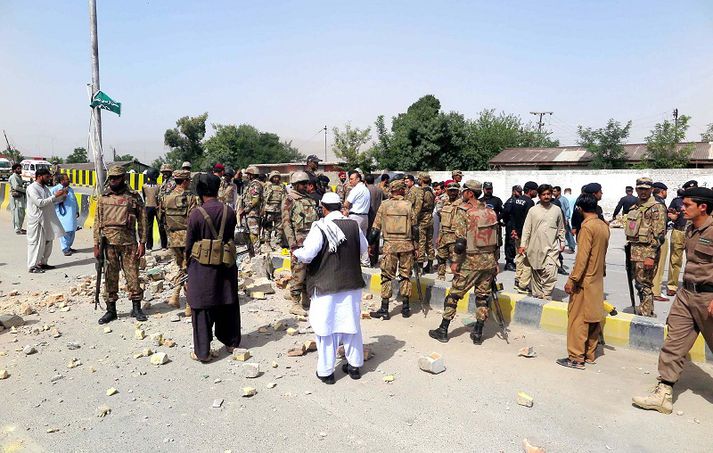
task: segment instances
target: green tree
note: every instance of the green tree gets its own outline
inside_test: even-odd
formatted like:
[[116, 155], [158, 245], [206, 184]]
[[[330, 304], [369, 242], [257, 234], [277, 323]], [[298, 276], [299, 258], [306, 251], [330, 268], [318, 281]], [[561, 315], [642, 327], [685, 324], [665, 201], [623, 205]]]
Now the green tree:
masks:
[[239, 126], [214, 124], [215, 134], [205, 142], [205, 154], [203, 160], [204, 166], [219, 162], [237, 169], [246, 167], [251, 164], [290, 162], [303, 160], [304, 156], [288, 142], [281, 142], [279, 136], [273, 133], [263, 132], [250, 125], [244, 124]]
[[206, 121], [209, 113], [207, 113], [194, 117], [185, 116], [177, 120], [175, 128], [166, 130], [164, 137], [164, 144], [172, 149], [165, 156], [165, 161], [175, 166], [179, 166], [185, 161], [189, 161], [195, 164], [200, 163], [204, 150], [204, 145], [203, 140], [206, 133]]
[[626, 154], [623, 145], [626, 139], [629, 135], [632, 122], [628, 121], [624, 126], [613, 119], [609, 119], [607, 125], [603, 128], [595, 129], [578, 126], [579, 144], [584, 147], [593, 155], [592, 166], [600, 169], [623, 168], [626, 166]]
[[17, 149], [13, 147], [8, 147], [4, 152], [5, 155], [7, 159], [14, 163], [18, 163], [25, 159], [25, 156]]
[[64, 163], [64, 159], [58, 156], [52, 155], [48, 160], [48, 161], [53, 163], [56, 162], [60, 164]]
[[121, 162], [127, 161], [131, 161], [135, 160], [135, 157], [133, 155], [129, 154], [125, 154], [121, 155], [117, 155], [115, 159], [115, 161], [123, 161]]
[[85, 163], [89, 162], [89, 161], [86, 149], [83, 147], [74, 148], [73, 152], [65, 159], [65, 163], [69, 164], [78, 163]]
[[701, 134], [701, 141], [706, 142], [713, 142], [713, 123], [712, 123], [707, 126], [707, 128], [705, 132]]
[[690, 144], [679, 146], [681, 142], [685, 141], [686, 132], [689, 127], [690, 116], [683, 115], [678, 118], [677, 124], [669, 120], [665, 120], [661, 123], [657, 123], [651, 131], [650, 135], [646, 137], [647, 149], [644, 162], [641, 163], [650, 168], [684, 168], [688, 166], [690, 157], [694, 147]]
[[332, 149], [336, 156], [343, 160], [348, 170], [359, 168], [366, 172], [370, 172], [373, 168], [373, 157], [370, 150], [363, 151], [360, 149], [371, 140], [371, 128], [367, 127], [366, 129], [352, 128], [350, 123], [346, 123], [343, 131], [336, 127], [332, 129], [334, 137], [334, 142]]

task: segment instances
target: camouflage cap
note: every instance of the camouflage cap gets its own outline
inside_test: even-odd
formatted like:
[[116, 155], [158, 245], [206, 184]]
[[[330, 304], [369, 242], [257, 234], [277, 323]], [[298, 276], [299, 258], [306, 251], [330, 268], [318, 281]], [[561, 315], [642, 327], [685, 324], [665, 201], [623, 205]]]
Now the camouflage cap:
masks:
[[464, 190], [481, 191], [482, 191], [482, 183], [476, 180], [469, 180], [464, 183]]
[[406, 186], [403, 180], [394, 180], [389, 184], [389, 188], [391, 192], [393, 192], [399, 190], [405, 190]]
[[249, 165], [245, 170], [246, 175], [247, 174], [258, 175], [259, 173], [259, 171], [257, 167], [253, 165]]
[[160, 168], [160, 172], [173, 172], [173, 167], [169, 164], [162, 164]]
[[192, 165], [191, 166], [191, 162], [188, 161], [184, 161], [182, 164], [182, 168], [185, 169], [191, 169]]
[[653, 186], [653, 182], [651, 178], [647, 177], [641, 177], [636, 180], [636, 188], [651, 189]]
[[463, 177], [463, 172], [460, 170], [453, 170], [452, 173], [452, 177], [459, 176]]
[[108, 177], [121, 177], [125, 176], [126, 172], [124, 168], [118, 165], [114, 165], [109, 168], [108, 173]]
[[460, 190], [460, 186], [458, 183], [454, 182], [450, 182], [447, 186], [446, 189], [447, 191], [454, 190], [458, 191]]
[[280, 171], [274, 170], [269, 173], [269, 179], [273, 179], [271, 178], [278, 176], [276, 177], [281, 177]]
[[290, 182], [291, 184], [300, 183], [305, 183], [309, 181], [310, 179], [309, 175], [306, 172], [302, 171], [296, 171], [291, 174], [290, 178]]
[[188, 170], [180, 169], [182, 170], [177, 170], [173, 171], [173, 177], [176, 179], [180, 179], [184, 180], [192, 178], [191, 177], [191, 172]]

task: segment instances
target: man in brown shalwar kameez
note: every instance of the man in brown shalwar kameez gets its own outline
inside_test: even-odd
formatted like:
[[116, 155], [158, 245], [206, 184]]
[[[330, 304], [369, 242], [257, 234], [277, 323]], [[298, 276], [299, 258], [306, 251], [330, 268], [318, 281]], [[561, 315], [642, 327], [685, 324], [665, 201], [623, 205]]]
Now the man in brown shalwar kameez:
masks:
[[584, 219], [579, 230], [575, 262], [565, 287], [565, 292], [570, 295], [568, 310], [567, 343], [568, 357], [556, 360], [559, 365], [577, 369], [584, 369], [584, 363], [594, 363], [596, 350], [601, 330], [601, 323], [603, 311], [602, 304], [604, 300], [604, 282], [607, 250], [610, 233], [608, 225], [597, 217], [597, 199], [591, 194], [583, 194], [578, 200], [575, 209], [580, 209]]
[[229, 206], [218, 201], [217, 196], [222, 181], [215, 175], [201, 174], [198, 178], [196, 190], [202, 201], [202, 205], [192, 211], [189, 217], [186, 235], [186, 247], [188, 280], [185, 288], [188, 304], [191, 308], [194, 348], [191, 357], [204, 363], [211, 360], [210, 346], [213, 336], [213, 325], [217, 339], [225, 345], [228, 352], [239, 346], [241, 338], [239, 304], [237, 293], [238, 281], [233, 239], [237, 221], [235, 211]]

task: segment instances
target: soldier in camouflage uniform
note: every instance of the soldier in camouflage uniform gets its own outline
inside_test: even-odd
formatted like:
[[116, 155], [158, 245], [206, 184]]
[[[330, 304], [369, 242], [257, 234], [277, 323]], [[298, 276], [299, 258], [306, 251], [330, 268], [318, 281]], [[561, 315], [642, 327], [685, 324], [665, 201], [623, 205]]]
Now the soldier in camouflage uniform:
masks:
[[[146, 226], [144, 205], [140, 195], [129, 188], [125, 181], [125, 170], [120, 166], [112, 166], [108, 172], [108, 185], [104, 192], [97, 200], [93, 227], [94, 249], [94, 256], [99, 259], [101, 242], [105, 240], [105, 290], [104, 295], [107, 311], [99, 320], [99, 324], [104, 324], [117, 319], [116, 303], [118, 299], [119, 281], [119, 269], [123, 269], [128, 295], [133, 307], [130, 315], [140, 321], [147, 319], [141, 308], [143, 293], [139, 280], [139, 259], [145, 254]], [[140, 239], [137, 244], [137, 232]]]
[[263, 236], [265, 241], [272, 249], [273, 236], [277, 236], [277, 241], [279, 241], [281, 234], [281, 226], [282, 222], [281, 211], [282, 203], [286, 195], [286, 191], [281, 181], [281, 177], [279, 171], [272, 171], [269, 175], [269, 181], [265, 184], [264, 193], [264, 210], [263, 217], [264, 221], [263, 226]]
[[235, 175], [235, 171], [230, 167], [225, 169], [218, 195], [218, 199], [235, 210], [236, 209], [237, 195], [237, 186], [233, 183], [233, 179]]
[[[199, 203], [198, 197], [190, 191], [191, 181], [190, 170], [177, 170], [173, 172], [173, 177], [177, 185], [175, 189], [168, 195], [164, 199], [165, 218], [168, 235], [168, 244], [174, 254], [179, 271], [174, 281], [173, 292], [167, 304], [175, 308], [180, 308], [179, 297], [185, 281], [187, 263], [185, 249], [187, 224], [190, 213]], [[186, 303], [186, 317], [191, 315], [190, 307]]]
[[441, 324], [437, 329], [429, 331], [429, 336], [442, 342], [448, 342], [448, 327], [456, 312], [458, 301], [473, 287], [476, 300], [476, 322], [470, 336], [474, 344], [481, 344], [483, 326], [489, 314], [489, 306], [492, 299], [491, 285], [498, 272], [496, 253], [498, 246], [498, 224], [497, 213], [477, 199], [482, 195], [482, 184], [474, 179], [464, 183], [463, 201], [458, 207], [455, 219], [455, 234], [457, 238], [454, 248], [455, 260], [452, 266], [454, 277], [450, 291], [444, 301], [444, 312]]
[[649, 317], [654, 317], [653, 279], [656, 273], [660, 248], [665, 241], [667, 214], [666, 206], [656, 201], [652, 195], [653, 183], [649, 177], [637, 178], [636, 187], [638, 202], [630, 210], [625, 219], [625, 233], [630, 250], [635, 279], [640, 299], [640, 304], [636, 309], [637, 314]]
[[454, 260], [454, 246], [456, 241], [455, 226], [455, 220], [457, 209], [462, 200], [459, 198], [460, 192], [460, 188], [456, 182], [450, 182], [446, 190], [447, 199], [442, 202], [442, 206], [438, 212], [440, 222], [440, 226], [438, 234], [438, 240], [437, 257], [438, 261], [437, 278], [445, 281], [446, 267], [448, 259]]
[[[307, 184], [310, 176], [304, 171], [298, 171], [291, 174], [290, 181], [292, 187], [285, 196], [282, 205], [282, 227], [291, 252], [302, 246], [313, 222], [318, 220], [317, 205], [307, 192]], [[305, 264], [299, 262], [291, 255], [291, 279], [289, 284], [292, 303], [290, 313], [301, 316], [308, 316], [306, 310], [309, 306], [309, 296], [306, 291], [305, 281], [307, 268]]]
[[161, 249], [166, 249], [168, 244], [165, 226], [164, 211], [163, 213], [162, 202], [163, 198], [170, 193], [176, 187], [176, 183], [172, 178], [173, 169], [171, 165], [167, 164], [163, 164], [160, 168], [160, 172], [162, 176], [162, 183], [159, 190], [158, 197], [158, 226], [161, 245]]
[[395, 180], [390, 183], [391, 198], [384, 200], [378, 210], [368, 237], [370, 247], [378, 247], [380, 234], [384, 233], [383, 256], [381, 264], [381, 307], [378, 311], [370, 312], [372, 318], [390, 319], [389, 308], [389, 302], [392, 295], [392, 282], [398, 273], [399, 283], [399, 294], [402, 304], [402, 316], [407, 317], [411, 315], [409, 301], [411, 293], [411, 284], [410, 277], [414, 262], [414, 243], [418, 237], [418, 228], [416, 214], [410, 203], [404, 197], [406, 187], [403, 180]]
[[248, 180], [248, 184], [242, 196], [241, 207], [238, 212], [239, 224], [242, 224], [242, 219], [245, 218], [253, 248], [257, 253], [260, 249], [260, 230], [262, 217], [261, 217], [263, 206], [263, 185], [258, 178], [259, 172], [256, 166], [250, 165], [245, 171]]
[[347, 173], [344, 171], [340, 171], [338, 174], [339, 181], [336, 186], [336, 190], [335, 191], [340, 198], [340, 199], [343, 204], [348, 195], [348, 191], [351, 187], [347, 179]]
[[431, 179], [428, 173], [419, 173], [419, 184], [423, 194], [423, 201], [421, 211], [417, 214], [419, 230], [419, 239], [418, 243], [420, 260], [421, 265], [426, 259], [426, 266], [423, 270], [424, 274], [433, 272], [433, 261], [435, 258], [435, 253], [433, 243], [433, 236], [434, 228], [433, 215], [435, 204], [435, 194], [430, 186]]

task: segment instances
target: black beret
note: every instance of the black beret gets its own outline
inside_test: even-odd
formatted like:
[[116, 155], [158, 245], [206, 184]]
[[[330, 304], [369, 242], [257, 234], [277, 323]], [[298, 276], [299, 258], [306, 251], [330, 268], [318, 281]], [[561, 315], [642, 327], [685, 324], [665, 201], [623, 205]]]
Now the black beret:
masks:
[[702, 199], [713, 202], [713, 189], [708, 188], [704, 187], [693, 187], [686, 189], [683, 195], [684, 197], [697, 198]]
[[598, 192], [602, 190], [602, 188], [601, 184], [597, 183], [589, 183], [582, 188], [582, 191], [585, 193], [593, 194]]
[[687, 189], [691, 187], [698, 187], [698, 182], [695, 180], [690, 180], [686, 182], [685, 182], [682, 187], [683, 189]]
[[662, 182], [656, 182], [651, 186], [654, 188], [662, 190], [668, 190], [668, 187]]
[[525, 183], [524, 188], [525, 191], [536, 190], [537, 190], [538, 186], [537, 182], [529, 181]]
[[221, 182], [220, 178], [215, 175], [211, 174], [204, 173], [199, 175], [197, 180], [196, 187], [196, 193], [200, 196], [217, 196], [220, 186]]

